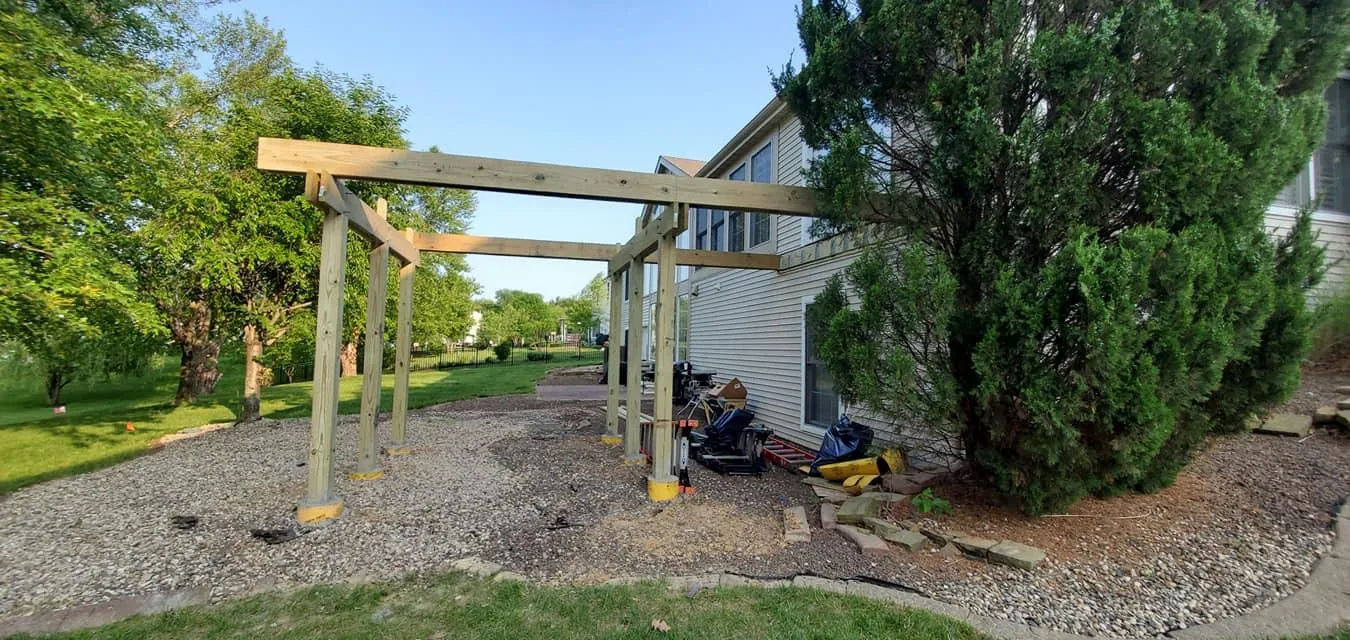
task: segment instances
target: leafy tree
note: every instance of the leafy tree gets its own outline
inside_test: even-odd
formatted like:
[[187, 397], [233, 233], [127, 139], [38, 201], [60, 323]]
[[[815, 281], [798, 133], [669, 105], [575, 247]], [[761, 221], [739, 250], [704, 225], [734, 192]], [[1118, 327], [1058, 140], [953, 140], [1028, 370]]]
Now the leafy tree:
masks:
[[117, 353], [101, 349], [117, 336], [152, 334], [158, 325], [154, 307], [138, 299], [130, 238], [142, 214], [135, 187], [154, 167], [162, 114], [147, 87], [163, 78], [165, 61], [178, 47], [183, 25], [195, 13], [191, 3], [134, 1], [119, 2], [0, 2], [0, 197], [0, 340], [18, 342], [49, 370], [49, 390], [60, 387], [85, 364], [95, 369]]
[[[1156, 488], [1170, 483], [1204, 434], [1289, 394], [1305, 344], [1304, 295], [1321, 265], [1304, 221], [1277, 249], [1262, 227], [1266, 206], [1297, 172], [1324, 135], [1326, 112], [1320, 93], [1341, 66], [1347, 43], [1347, 0], [1093, 3], [825, 0], [802, 5], [798, 23], [807, 64], [785, 69], [774, 82], [800, 119], [807, 144], [830, 152], [807, 170], [828, 226], [893, 238], [825, 290], [812, 321], [825, 336], [821, 353], [845, 398], [876, 408], [898, 424], [955, 436], [962, 452], [995, 487], [1030, 513], [1059, 509], [1084, 495]], [[908, 277], [932, 286], [908, 286]]]
[[542, 295], [518, 290], [503, 289], [496, 292], [495, 301], [485, 306], [481, 333], [496, 341], [510, 341], [517, 344], [542, 339], [555, 329], [558, 316], [556, 310], [543, 299]]
[[591, 331], [599, 327], [601, 323], [601, 319], [607, 317], [609, 310], [609, 287], [608, 282], [602, 274], [597, 274], [583, 288], [574, 299], [577, 303], [571, 303], [563, 309], [568, 323], [573, 330], [584, 333]]

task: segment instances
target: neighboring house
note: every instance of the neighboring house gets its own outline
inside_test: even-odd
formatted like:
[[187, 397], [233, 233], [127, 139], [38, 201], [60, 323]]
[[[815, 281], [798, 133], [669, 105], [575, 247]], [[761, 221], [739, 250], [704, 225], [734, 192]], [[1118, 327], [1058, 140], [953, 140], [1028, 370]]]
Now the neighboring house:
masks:
[[[828, 373], [805, 348], [813, 341], [805, 326], [805, 310], [827, 281], [856, 257], [861, 247], [850, 234], [823, 238], [811, 235], [809, 218], [692, 209], [688, 229], [677, 240], [680, 248], [773, 253], [782, 256], [784, 268], [774, 271], [681, 267], [677, 275], [676, 360], [691, 360], [697, 368], [716, 371], [719, 382], [737, 376], [749, 387], [749, 409], [778, 435], [808, 446], [817, 447], [826, 428], [835, 421], [843, 408]], [[1299, 205], [1321, 196], [1321, 207], [1313, 217], [1322, 242], [1327, 248], [1330, 268], [1321, 291], [1343, 288], [1348, 278], [1343, 260], [1350, 252], [1350, 167], [1345, 162], [1350, 134], [1350, 79], [1340, 79], [1328, 93], [1332, 113], [1327, 145], [1311, 157], [1307, 171], [1271, 205], [1266, 224], [1274, 234], [1286, 232]], [[783, 102], [775, 98], [706, 163], [661, 156], [655, 172], [804, 186], [803, 172], [814, 152], [801, 140], [800, 125]], [[644, 358], [651, 359], [652, 334], [650, 324], [655, 297], [654, 266], [648, 265], [644, 283], [647, 292], [642, 317]], [[893, 436], [881, 425], [868, 421], [883, 439]], [[627, 327], [628, 307], [626, 293], [622, 320]]]
[[467, 345], [471, 345], [477, 343], [479, 334], [481, 327], [483, 316], [482, 312], [475, 310], [470, 313], [471, 321], [470, 326], [462, 343]]

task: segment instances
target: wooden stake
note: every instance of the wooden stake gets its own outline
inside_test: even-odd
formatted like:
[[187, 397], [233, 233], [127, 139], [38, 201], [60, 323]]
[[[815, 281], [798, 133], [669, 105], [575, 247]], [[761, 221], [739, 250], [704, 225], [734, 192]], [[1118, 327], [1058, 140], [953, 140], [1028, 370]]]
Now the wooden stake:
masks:
[[[660, 237], [657, 249], [658, 262], [657, 299], [653, 321], [655, 326], [654, 353], [655, 380], [652, 445], [652, 471], [648, 481], [649, 498], [654, 501], [667, 501], [679, 495], [678, 481], [674, 474], [673, 421], [673, 371], [675, 344], [674, 335], [675, 297], [675, 251], [677, 230]], [[666, 215], [675, 216], [683, 204], [671, 203]]]
[[639, 258], [631, 263], [628, 270], [629, 278], [629, 322], [627, 334], [626, 426], [624, 438], [625, 462], [632, 464], [641, 462], [643, 458], [640, 448], [641, 440], [642, 344], [643, 340], [642, 329], [644, 264]]
[[610, 302], [609, 307], [609, 343], [607, 349], [607, 372], [608, 394], [606, 417], [606, 429], [601, 441], [610, 444], [618, 444], [621, 440], [618, 422], [620, 358], [619, 347], [619, 330], [622, 326], [622, 274], [611, 275], [609, 289]]
[[[408, 405], [409, 373], [411, 354], [411, 342], [413, 291], [414, 278], [416, 266], [412, 264], [405, 264], [399, 270], [399, 287], [396, 334], [395, 384], [393, 400], [393, 417], [391, 433], [391, 443], [387, 450], [388, 455], [406, 455], [410, 451], [406, 445], [406, 432]], [[411, 237], [412, 229], [405, 229], [405, 234]]]
[[315, 524], [334, 519], [342, 513], [342, 500], [331, 492], [333, 439], [338, 405], [339, 352], [342, 341], [344, 272], [346, 260], [347, 219], [344, 215], [329, 211], [323, 221], [319, 290], [316, 311], [317, 317], [310, 443], [308, 455], [308, 482], [306, 495], [297, 509], [297, 520], [302, 524]]
[[[387, 277], [390, 249], [387, 244], [380, 244], [370, 251], [366, 321], [363, 382], [360, 421], [358, 436], [358, 462], [356, 470], [351, 477], [358, 480], [378, 479], [384, 475], [379, 465], [376, 431], [380, 402], [384, 340], [385, 307], [387, 296]], [[375, 211], [380, 220], [387, 217], [387, 201], [379, 197]]]

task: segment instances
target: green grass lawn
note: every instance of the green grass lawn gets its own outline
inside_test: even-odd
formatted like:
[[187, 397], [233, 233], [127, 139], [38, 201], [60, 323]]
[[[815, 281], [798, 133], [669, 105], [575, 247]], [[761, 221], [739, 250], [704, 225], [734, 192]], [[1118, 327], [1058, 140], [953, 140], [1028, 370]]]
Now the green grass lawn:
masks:
[[[71, 384], [64, 395], [68, 413], [54, 416], [46, 405], [37, 376], [21, 371], [4, 371], [0, 379], [0, 494], [49, 479], [104, 467], [143, 453], [150, 442], [162, 435], [205, 424], [235, 420], [242, 398], [242, 366], [238, 358], [224, 358], [221, 367], [223, 374], [215, 393], [190, 406], [174, 407], [172, 401], [176, 387], [176, 362], [161, 357], [145, 376]], [[580, 360], [569, 358], [546, 361], [413, 372], [410, 376], [409, 405], [413, 408], [468, 398], [533, 392], [533, 385], [551, 368], [598, 364], [601, 356], [593, 352]], [[302, 417], [310, 414], [312, 382], [271, 386], [262, 392], [263, 415], [275, 418]], [[344, 378], [340, 385], [340, 413], [353, 414], [359, 411], [361, 378]], [[393, 374], [383, 376], [382, 407], [387, 412], [392, 405]], [[135, 432], [126, 431], [128, 421], [135, 426]]]
[[[136, 618], [91, 630], [51, 636], [55, 638], [157, 639], [178, 638], [463, 638], [467, 639], [568, 638], [612, 638], [713, 639], [766, 638], [784, 640], [795, 638], [949, 640], [984, 638], [962, 622], [921, 611], [809, 589], [720, 588], [704, 590], [692, 598], [668, 592], [663, 585], [649, 584], [615, 587], [545, 588], [513, 583], [496, 583], [451, 574], [443, 576], [378, 585], [319, 587]], [[650, 628], [654, 618], [668, 623], [670, 630], [661, 634]]]

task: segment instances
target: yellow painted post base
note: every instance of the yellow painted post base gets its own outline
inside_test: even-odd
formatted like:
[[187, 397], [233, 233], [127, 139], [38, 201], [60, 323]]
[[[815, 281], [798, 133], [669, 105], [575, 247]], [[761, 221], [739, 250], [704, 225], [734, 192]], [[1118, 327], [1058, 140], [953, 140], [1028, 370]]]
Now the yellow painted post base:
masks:
[[601, 435], [601, 443], [605, 445], [619, 445], [623, 443], [623, 437], [616, 435]]
[[367, 472], [355, 472], [350, 474], [349, 479], [357, 481], [376, 480], [384, 477], [384, 471], [379, 469]]
[[650, 477], [648, 479], [648, 488], [649, 500], [655, 502], [662, 502], [675, 499], [680, 494], [678, 480], [664, 481], [658, 481]]
[[335, 497], [328, 502], [321, 504], [308, 504], [303, 501], [298, 505], [296, 517], [299, 524], [304, 525], [318, 525], [338, 518], [343, 510], [343, 499]]
[[384, 453], [389, 456], [405, 456], [411, 454], [411, 448], [406, 446], [393, 446], [384, 448]]
[[643, 465], [647, 464], [647, 458], [643, 455], [639, 455], [631, 458], [625, 457], [622, 464], [635, 466], [638, 465]]

